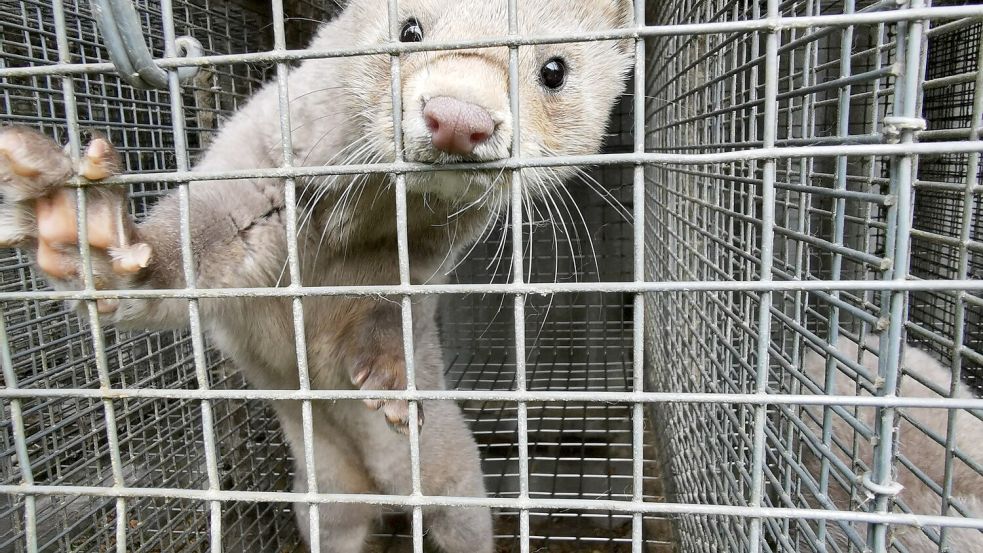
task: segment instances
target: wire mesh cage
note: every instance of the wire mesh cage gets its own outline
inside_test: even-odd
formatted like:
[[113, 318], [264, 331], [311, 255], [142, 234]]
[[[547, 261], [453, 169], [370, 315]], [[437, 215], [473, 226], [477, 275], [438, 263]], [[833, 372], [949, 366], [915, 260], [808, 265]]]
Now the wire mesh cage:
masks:
[[[969, 3], [686, 0], [636, 3], [636, 29], [559, 38], [574, 41], [622, 38], [636, 41], [634, 78], [617, 107], [601, 155], [566, 161], [585, 168], [561, 202], [529, 205], [519, 219], [502, 220], [456, 265], [449, 288], [399, 287], [395, 295], [439, 293], [446, 382], [478, 442], [498, 551], [979, 551], [983, 538], [983, 251], [979, 157], [983, 110], [983, 7]], [[0, 259], [0, 299], [3, 303], [4, 426], [0, 486], [0, 551], [302, 551], [291, 491], [298, 464], [265, 398], [276, 391], [253, 390], [213, 343], [190, 332], [126, 332], [95, 324], [50, 291], [26, 254], [7, 248]], [[156, 59], [173, 56], [174, 31], [201, 41], [204, 59], [193, 79], [169, 90], [135, 89], [116, 73], [89, 3], [0, 0], [2, 122], [31, 126], [77, 146], [79, 128], [103, 132], [123, 155], [130, 185], [130, 207], [137, 218], [182, 181], [165, 178], [205, 152], [224, 121], [296, 58], [309, 39], [340, 8], [334, 2], [199, 0], [136, 3], [143, 32]], [[371, 548], [423, 550], [420, 521], [402, 513], [447, 498], [320, 495], [320, 503], [377, 501], [393, 510], [376, 528]], [[491, 42], [514, 51], [556, 41], [557, 37], [521, 36]]]
[[[655, 281], [790, 281], [799, 282], [979, 279], [978, 167], [974, 155], [940, 150], [907, 160], [866, 151], [865, 145], [896, 143], [905, 124], [916, 124], [919, 142], [930, 149], [940, 142], [976, 139], [973, 103], [979, 71], [978, 21], [884, 23], [889, 6], [875, 2], [798, 2], [777, 5], [698, 3], [663, 6], [657, 19], [662, 23], [697, 24], [760, 19], [769, 15], [804, 18], [838, 14], [857, 19], [858, 25], [838, 28], [808, 25], [766, 37], [735, 34], [666, 37], [653, 41], [650, 60], [669, 60], [649, 84], [652, 151], [684, 155], [719, 154], [720, 163], [658, 167], [649, 172], [648, 278]], [[655, 295], [648, 307], [653, 389], [685, 393], [883, 395], [931, 398], [979, 396], [978, 291], [912, 290], [907, 310], [880, 289], [746, 291], [737, 288]], [[891, 511], [979, 518], [979, 455], [973, 453], [979, 411], [899, 409], [890, 415], [858, 406], [657, 404], [658, 417], [669, 421], [665, 447], [678, 501], [776, 508]], [[877, 538], [875, 524], [825, 520], [766, 518], [752, 524], [737, 518], [681, 517], [681, 542], [686, 550], [750, 550], [758, 540], [778, 551], [863, 550], [868, 546], [909, 551], [977, 550], [979, 532], [956, 535], [956, 530], [894, 528]], [[756, 159], [739, 153], [744, 149], [775, 149], [777, 157]], [[876, 487], [878, 477], [902, 483], [904, 492]], [[889, 436], [898, 427], [890, 453], [871, 445]]]

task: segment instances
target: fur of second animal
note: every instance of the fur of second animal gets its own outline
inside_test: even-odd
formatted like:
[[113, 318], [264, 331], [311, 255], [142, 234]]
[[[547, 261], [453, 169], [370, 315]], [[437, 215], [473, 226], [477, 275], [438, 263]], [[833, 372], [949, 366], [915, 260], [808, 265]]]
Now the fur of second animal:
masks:
[[[945, 440], [947, 436], [948, 411], [943, 409], [900, 409], [901, 420], [897, 436], [899, 456], [915, 467], [935, 485], [942, 486], [945, 481]], [[983, 476], [967, 463], [983, 464], [983, 422], [972, 413], [962, 412], [957, 415], [953, 433], [954, 449], [958, 452], [952, 466], [952, 498], [967, 509], [969, 518], [983, 518]], [[901, 362], [904, 372], [898, 392], [900, 397], [948, 398], [952, 372], [928, 353], [912, 345], [906, 345]], [[939, 516], [942, 512], [941, 495], [903, 463], [899, 463], [894, 477], [902, 487], [898, 497], [914, 514]], [[869, 467], [873, 450], [870, 440], [863, 437], [840, 415], [833, 412], [831, 425], [832, 449], [835, 456], [853, 471], [859, 460]], [[848, 474], [857, 491], [852, 499], [849, 494], [850, 481], [837, 483], [836, 468], [831, 468], [828, 498], [838, 510], [850, 510], [869, 500], [860, 484], [863, 474]], [[892, 526], [893, 539], [912, 553], [931, 553], [939, 551], [938, 546], [916, 526]], [[983, 553], [983, 532], [973, 529], [949, 528], [948, 533], [949, 550], [964, 553]], [[841, 336], [835, 347], [845, 358], [859, 362], [873, 378], [878, 374], [878, 356], [865, 348], [861, 358], [857, 342]], [[809, 349], [803, 361], [804, 374], [822, 389], [826, 389], [826, 358]], [[856, 378], [837, 363], [830, 389], [836, 395], [857, 395]], [[813, 416], [803, 417], [816, 437], [822, 436], [823, 408], [814, 406], [804, 408]], [[856, 413], [857, 421], [869, 429], [874, 429], [874, 409], [860, 407]], [[821, 461], [809, 447], [802, 447], [807, 454], [809, 472], [818, 479]], [[827, 527], [841, 547], [847, 543], [845, 529], [830, 521]], [[972, 390], [962, 382], [957, 382], [952, 398], [974, 398]], [[863, 525], [851, 525], [849, 532], [856, 532], [861, 538], [865, 535]], [[945, 391], [943, 396], [926, 386], [923, 381]], [[856, 442], [855, 454], [851, 455], [843, 449], [851, 447]], [[934, 434], [942, 443], [925, 433]], [[858, 394], [868, 396], [870, 392], [862, 391]]]
[[[430, 164], [503, 159], [513, 154], [513, 118], [509, 105], [508, 48], [409, 53], [401, 56], [403, 158]], [[75, 190], [62, 186], [73, 173], [99, 180], [119, 170], [119, 157], [105, 138], [94, 138], [76, 167], [51, 140], [23, 127], [0, 131], [0, 241], [32, 251], [46, 276], [56, 289], [82, 289], [75, 225]], [[290, 71], [288, 81], [293, 165], [309, 166], [385, 162], [395, 160], [390, 59], [388, 54], [308, 60]], [[599, 41], [521, 47], [519, 53], [521, 157], [596, 153], [631, 63], [630, 41]], [[302, 284], [309, 286], [399, 284], [394, 181], [381, 175], [342, 175], [300, 179], [298, 234]], [[276, 179], [199, 180], [188, 185], [193, 276], [198, 288], [261, 287], [288, 285], [284, 181]], [[404, 390], [406, 383], [399, 301], [360, 297], [304, 297], [305, 337], [312, 388]], [[313, 402], [315, 481], [319, 492], [408, 494], [411, 490], [409, 446], [405, 436], [409, 421], [406, 401], [389, 400], [365, 405], [353, 401]], [[411, 281], [415, 283], [442, 283], [467, 248], [508, 211], [511, 171], [453, 171], [413, 172], [406, 174]], [[185, 287], [180, 227], [182, 205], [176, 193], [162, 198], [139, 225], [126, 216], [125, 197], [115, 186], [89, 194], [87, 226], [95, 287], [102, 289], [164, 289]], [[258, 389], [297, 389], [299, 382], [291, 301], [287, 298], [232, 298], [200, 300], [201, 318], [210, 337]], [[477, 447], [455, 402], [426, 401], [420, 438], [423, 493], [428, 495], [481, 496], [485, 494]], [[229, 120], [194, 170], [204, 172], [281, 167], [284, 160], [276, 86], [266, 86]], [[507, 0], [400, 0], [401, 41], [453, 41], [508, 35]], [[539, 0], [518, 3], [520, 32], [529, 36], [599, 31], [631, 25], [633, 14], [631, 0]], [[386, 0], [352, 0], [338, 17], [322, 27], [310, 48], [324, 50], [384, 44], [389, 38]], [[492, 527], [489, 509], [426, 507], [424, 513], [428, 536], [447, 553], [492, 551]], [[320, 504], [316, 527], [322, 551], [359, 552], [380, 509], [370, 505]], [[121, 327], [163, 329], [184, 327], [189, 309], [182, 299], [99, 300], [98, 311]], [[422, 296], [413, 301], [413, 345], [418, 389], [443, 389], [443, 364], [435, 320], [436, 299]], [[530, 199], [561, 194], [573, 167], [523, 169], [523, 189]], [[300, 403], [276, 400], [272, 403], [296, 459], [305, 459]], [[299, 527], [310, 543], [308, 505], [296, 504]], [[297, 463], [295, 489], [308, 490], [303, 463]]]

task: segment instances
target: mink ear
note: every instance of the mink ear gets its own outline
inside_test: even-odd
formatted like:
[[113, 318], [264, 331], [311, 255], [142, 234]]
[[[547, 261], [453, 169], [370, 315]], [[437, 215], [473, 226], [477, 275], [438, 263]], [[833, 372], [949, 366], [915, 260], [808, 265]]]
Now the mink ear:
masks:
[[[631, 28], [635, 26], [634, 7], [634, 0], [586, 0], [575, 3], [585, 21], [590, 21], [593, 30], [605, 30]], [[626, 39], [616, 41], [618, 52], [627, 54], [633, 51], [634, 41]]]
[[579, 8], [584, 16], [598, 24], [605, 29], [616, 29], [634, 26], [634, 0], [589, 0], [580, 4]]
[[634, 26], [635, 21], [634, 10], [634, 0], [609, 0], [614, 2], [615, 28], [621, 28]]
[[[611, 11], [612, 23], [612, 28], [626, 28], [635, 26], [635, 9], [633, 0], [606, 0]], [[618, 41], [618, 49], [623, 53], [628, 54], [634, 52], [634, 42], [626, 40], [624, 41]]]

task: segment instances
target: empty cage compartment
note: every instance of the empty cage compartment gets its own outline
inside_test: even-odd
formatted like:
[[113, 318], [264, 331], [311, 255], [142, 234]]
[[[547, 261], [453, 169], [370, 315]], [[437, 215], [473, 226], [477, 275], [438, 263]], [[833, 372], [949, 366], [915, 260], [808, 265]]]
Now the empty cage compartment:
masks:
[[[637, 1], [645, 27], [622, 35], [639, 43], [639, 64], [614, 114], [601, 156], [590, 160], [563, 191], [523, 209], [522, 279], [514, 274], [513, 219], [503, 215], [454, 269], [450, 281], [466, 291], [441, 293], [439, 316], [448, 389], [455, 390], [478, 446], [495, 520], [496, 550], [696, 552], [821, 551], [983, 551], [983, 248], [979, 157], [983, 104], [983, 6], [957, 2], [795, 1]], [[21, 250], [0, 249], [0, 299], [3, 309], [3, 452], [0, 473], [0, 551], [305, 551], [292, 511], [294, 460], [270, 407], [239, 392], [249, 387], [226, 357], [188, 332], [126, 332], [98, 327], [54, 296]], [[89, 2], [0, 0], [0, 122], [38, 127], [65, 144], [79, 128], [105, 133], [122, 153], [127, 173], [169, 173], [179, 169], [174, 132], [179, 116], [192, 160], [205, 151], [221, 124], [277, 72], [274, 29], [283, 20], [286, 49], [299, 50], [338, 9], [337, 2], [217, 0], [135, 1], [144, 36], [156, 59], [164, 57], [166, 22], [202, 43], [203, 55], [258, 54], [201, 66], [182, 91], [178, 114], [166, 89], [134, 89], [115, 73]], [[414, 547], [413, 520], [395, 509], [379, 523], [369, 550], [408, 551]], [[130, 185], [131, 208], [138, 218], [174, 184], [143, 182]], [[202, 367], [214, 399], [197, 399]], [[205, 495], [217, 475], [220, 502]]]
[[[848, 14], [852, 25], [804, 25], [768, 33], [712, 33], [658, 37], [648, 44], [653, 71], [648, 82], [648, 151], [691, 159], [647, 169], [646, 222], [647, 279], [657, 282], [700, 282], [705, 287], [652, 295], [646, 306], [646, 375], [652, 390], [680, 396], [682, 401], [654, 404], [671, 501], [704, 506], [739, 506], [743, 515], [712, 508], [679, 516], [676, 527], [682, 551], [978, 551], [983, 541], [980, 525], [983, 476], [978, 440], [981, 435], [980, 386], [980, 197], [978, 152], [956, 153], [941, 144], [976, 147], [980, 112], [980, 21], [975, 19], [881, 22], [896, 7], [877, 2], [678, 2], [652, 7], [648, 23], [699, 27], [761, 20], [766, 17], [831, 19]], [[846, 404], [878, 396], [929, 403], [931, 408]], [[875, 520], [823, 514], [829, 512], [919, 514], [921, 519]], [[925, 150], [921, 155], [881, 155], [878, 146], [916, 143]], [[741, 397], [687, 403], [687, 394], [723, 394]], [[911, 291], [930, 280], [962, 281], [962, 285]], [[758, 394], [801, 398], [759, 403]], [[839, 402], [810, 403], [816, 396], [844, 396]], [[968, 401], [964, 410], [946, 398]], [[878, 284], [900, 283], [892, 290]]]

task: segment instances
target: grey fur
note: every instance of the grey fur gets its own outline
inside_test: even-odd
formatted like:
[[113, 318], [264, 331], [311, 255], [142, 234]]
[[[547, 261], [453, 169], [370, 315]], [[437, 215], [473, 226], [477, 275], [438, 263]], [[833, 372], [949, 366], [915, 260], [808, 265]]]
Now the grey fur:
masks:
[[[583, 154], [596, 151], [631, 60], [626, 42], [601, 42], [523, 48], [520, 52], [522, 155]], [[308, 60], [290, 72], [288, 80], [295, 164], [308, 165], [393, 160], [389, 56]], [[336, 177], [300, 182], [300, 247], [303, 285], [390, 284], [398, 282], [394, 192], [388, 178]], [[193, 265], [198, 287], [263, 287], [287, 284], [283, 181], [257, 180], [194, 182], [189, 187]], [[405, 381], [398, 302], [362, 298], [304, 298], [306, 341], [313, 388], [403, 388]], [[388, 421], [406, 425], [406, 402], [387, 402], [378, 413], [355, 401], [314, 403], [314, 454], [319, 492], [408, 494], [410, 490], [409, 446], [406, 437], [390, 430]], [[409, 233], [412, 282], [442, 282], [463, 251], [506, 208], [510, 174], [446, 173], [408, 175]], [[512, 136], [507, 77], [508, 49], [498, 48], [454, 53], [421, 53], [402, 56], [405, 154], [409, 160], [440, 162], [454, 159], [431, 151], [419, 114], [421, 100], [436, 93], [454, 95], [485, 106], [500, 125], [494, 137], [475, 151], [477, 160], [508, 157]], [[281, 299], [201, 300], [201, 315], [211, 340], [243, 371], [252, 386], [262, 389], [298, 388], [290, 301]], [[422, 402], [426, 420], [421, 432], [423, 492], [431, 495], [484, 496], [477, 446], [454, 402]], [[195, 169], [209, 171], [281, 166], [282, 154], [276, 88], [269, 85], [252, 98], [225, 126]], [[148, 243], [152, 250], [149, 266], [132, 275], [114, 274], [106, 252], [92, 250], [99, 288], [183, 288], [178, 196], [163, 197], [142, 224], [128, 227], [127, 241]], [[434, 41], [507, 34], [506, 0], [401, 0], [402, 17], [417, 17]], [[541, 0], [519, 3], [523, 33], [550, 34], [617, 27], [632, 19], [629, 0]], [[492, 525], [488, 509], [430, 509], [424, 512], [430, 538], [448, 552], [489, 553], [492, 549]], [[337, 19], [323, 27], [310, 47], [320, 50], [384, 42], [388, 33], [385, 0], [353, 0]], [[378, 509], [370, 506], [321, 506], [320, 539], [321, 551], [359, 552]], [[445, 387], [433, 298], [421, 298], [412, 304], [417, 385], [421, 390]], [[122, 300], [108, 317], [118, 325], [131, 328], [178, 328], [187, 324], [187, 304], [181, 300]], [[273, 404], [296, 459], [304, 459], [300, 406], [294, 401]], [[560, 92], [545, 92], [538, 82], [539, 66], [553, 55], [564, 55], [571, 70]], [[39, 196], [37, 184], [49, 195], [62, 182], [37, 176], [27, 189], [0, 166], [0, 184], [24, 194], [7, 196], [10, 203]], [[530, 195], [562, 183], [569, 170], [536, 169], [523, 174]], [[79, 289], [77, 271], [53, 280], [58, 288]], [[5, 235], [16, 237], [34, 221], [6, 221]], [[297, 504], [299, 525], [308, 536], [306, 505]], [[73, 248], [62, 248], [59, 253], [77, 263]], [[297, 488], [305, 490], [303, 467], [298, 467]]]
[[[898, 452], [937, 484], [944, 483], [944, 448], [906, 419], [902, 419], [897, 437], [899, 444]], [[942, 512], [940, 497], [907, 468], [899, 466], [895, 479], [904, 487], [898, 496], [915, 514], [938, 515]], [[953, 497], [968, 508], [970, 517], [983, 517], [983, 476], [958, 459], [953, 464]], [[901, 363], [907, 373], [948, 391], [951, 381], [951, 372], [932, 356], [914, 346], [906, 345]], [[983, 462], [983, 422], [967, 413], [958, 413], [954, 430], [955, 446], [976, 463]], [[916, 527], [897, 526], [893, 530], [893, 539], [912, 553], [930, 553], [939, 548]], [[944, 440], [947, 434], [948, 411], [938, 409], [909, 409], [904, 413]], [[949, 550], [964, 553], [983, 553], [983, 532], [970, 529], [949, 529]], [[871, 375], [877, 375], [878, 357], [865, 349], [861, 359], [857, 343], [842, 336], [837, 343], [837, 349], [850, 359], [859, 360]], [[825, 359], [810, 350], [805, 356], [803, 367], [807, 376], [823, 388], [825, 381]], [[898, 395], [905, 397], [940, 397], [909, 375], [902, 378]], [[832, 436], [846, 445], [853, 442], [854, 430], [842, 417], [833, 415]], [[850, 376], [836, 371], [833, 388], [835, 395], [856, 395], [857, 391]], [[851, 509], [851, 499], [840, 486], [831, 485], [829, 495], [836, 508], [847, 510]], [[873, 450], [870, 441], [858, 436], [857, 458], [869, 464]], [[871, 408], [858, 411], [858, 420], [873, 429], [874, 414]], [[961, 382], [956, 384], [954, 397], [974, 397], [970, 388]], [[842, 546], [846, 543], [842, 531], [830, 523], [833, 534]], [[848, 465], [853, 466], [855, 462], [835, 446], [833, 451]], [[822, 408], [808, 407], [818, 421], [822, 421]], [[812, 474], [818, 474], [818, 459], [810, 455]], [[811, 423], [817, 435], [821, 435], [821, 427]], [[863, 503], [868, 499], [854, 497], [853, 501]], [[864, 528], [857, 527], [862, 537]]]

